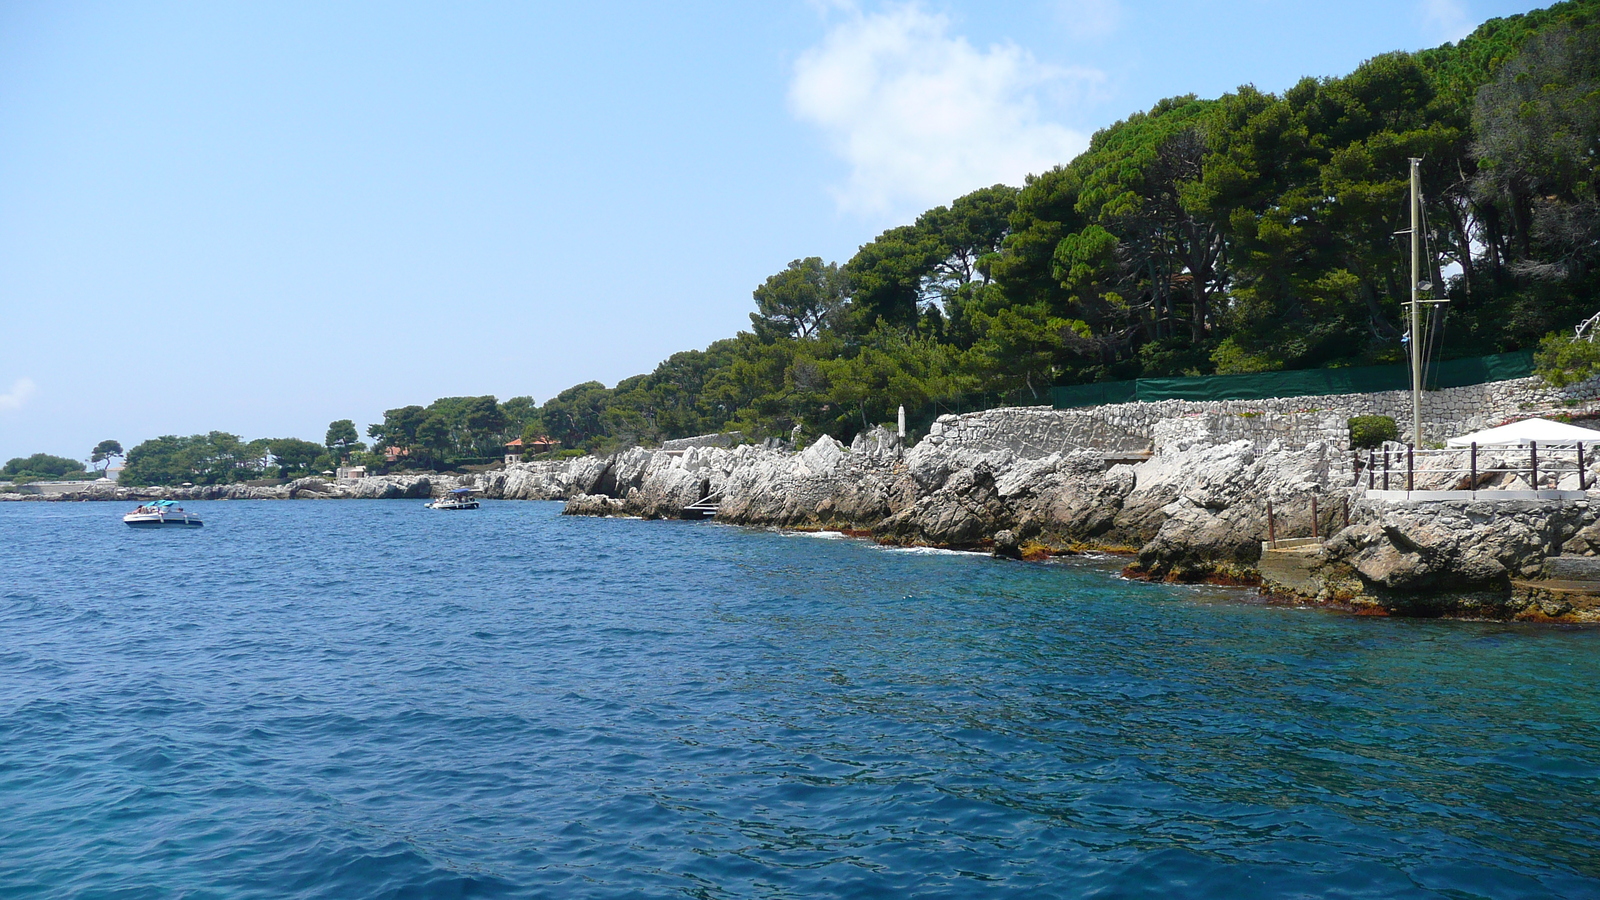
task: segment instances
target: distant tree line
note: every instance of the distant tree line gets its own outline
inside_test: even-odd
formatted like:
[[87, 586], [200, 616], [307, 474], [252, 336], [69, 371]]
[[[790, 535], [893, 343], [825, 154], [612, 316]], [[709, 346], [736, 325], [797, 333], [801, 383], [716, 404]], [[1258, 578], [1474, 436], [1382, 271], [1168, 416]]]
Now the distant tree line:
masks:
[[223, 484], [269, 479], [276, 480], [335, 472], [339, 466], [365, 466], [369, 471], [438, 470], [501, 461], [507, 443], [538, 419], [532, 398], [518, 397], [500, 403], [492, 396], [443, 398], [426, 407], [410, 406], [387, 411], [384, 422], [368, 427], [372, 448], [360, 440], [356, 424], [347, 418], [330, 423], [321, 444], [296, 438], [263, 438], [248, 441], [225, 431], [187, 436], [163, 436], [141, 443], [130, 450], [119, 481], [128, 485]]
[[11, 458], [0, 470], [0, 478], [13, 481], [47, 480], [69, 478], [84, 478], [91, 477], [81, 461], [44, 453], [36, 453], [26, 457]]
[[12, 458], [0, 467], [0, 478], [15, 483], [49, 480], [84, 480], [102, 476], [112, 460], [123, 455], [122, 447], [117, 441], [107, 440], [99, 443], [91, 452], [89, 459], [95, 470], [92, 474], [80, 461], [45, 453], [35, 453], [30, 456]]

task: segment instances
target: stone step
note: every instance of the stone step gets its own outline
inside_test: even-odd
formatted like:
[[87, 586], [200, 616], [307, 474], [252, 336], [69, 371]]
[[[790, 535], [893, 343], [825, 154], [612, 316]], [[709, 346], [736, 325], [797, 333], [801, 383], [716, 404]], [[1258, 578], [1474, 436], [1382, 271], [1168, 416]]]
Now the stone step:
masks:
[[1146, 449], [1135, 451], [1119, 451], [1105, 452], [1101, 454], [1102, 461], [1107, 469], [1120, 464], [1136, 465], [1149, 460], [1153, 454], [1152, 450]]
[[1600, 597], [1600, 583], [1589, 581], [1551, 580], [1536, 580], [1532, 581], [1512, 579], [1512, 587], [1519, 590], [1540, 591], [1558, 595], [1569, 595], [1587, 597]]
[[1587, 583], [1600, 586], [1600, 556], [1592, 557], [1564, 555], [1546, 558], [1542, 574], [1545, 579], [1555, 581]]
[[1263, 552], [1290, 550], [1306, 548], [1320, 548], [1323, 542], [1322, 538], [1308, 537], [1282, 538], [1275, 541], [1262, 541], [1262, 548]]

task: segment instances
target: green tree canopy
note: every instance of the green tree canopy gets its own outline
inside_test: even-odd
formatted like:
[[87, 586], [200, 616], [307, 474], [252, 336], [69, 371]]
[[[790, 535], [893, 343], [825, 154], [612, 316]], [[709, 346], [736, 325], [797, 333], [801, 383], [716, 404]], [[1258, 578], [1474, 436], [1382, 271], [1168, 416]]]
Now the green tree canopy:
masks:
[[817, 257], [793, 260], [784, 271], [770, 277], [753, 292], [758, 310], [749, 316], [758, 335], [803, 338], [812, 337], [838, 315], [844, 304], [844, 282], [836, 264], [825, 264]]
[[36, 453], [24, 458], [13, 458], [0, 468], [0, 475], [8, 477], [21, 477], [54, 478], [85, 471], [84, 465], [76, 460], [43, 453]]
[[[115, 458], [121, 458], [124, 454], [124, 450], [118, 441], [108, 439], [100, 442], [92, 450], [90, 460], [92, 464], [98, 467], [103, 471], [109, 468], [110, 461]], [[101, 466], [102, 462], [106, 465]]]
[[315, 465], [324, 452], [324, 445], [296, 438], [278, 438], [267, 441], [267, 448], [278, 468], [278, 477], [286, 477], [299, 473], [309, 473], [314, 471]]
[[365, 445], [360, 442], [358, 433], [352, 419], [342, 419], [330, 423], [324, 439], [324, 445], [336, 458], [343, 460], [352, 452], [365, 449]]
[[164, 436], [143, 442], [128, 451], [125, 467], [119, 481], [133, 486], [181, 484], [187, 482], [199, 484], [217, 484], [239, 482], [260, 476], [260, 457], [236, 435], [215, 431], [204, 435], [180, 436]]

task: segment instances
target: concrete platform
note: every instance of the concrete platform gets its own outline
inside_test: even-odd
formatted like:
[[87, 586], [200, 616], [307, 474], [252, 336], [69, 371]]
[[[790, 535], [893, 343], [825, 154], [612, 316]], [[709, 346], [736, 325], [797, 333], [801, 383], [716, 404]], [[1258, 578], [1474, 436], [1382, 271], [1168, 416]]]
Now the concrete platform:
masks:
[[[1269, 546], [1270, 542], [1263, 542], [1263, 552], [1257, 567], [1267, 589], [1283, 589], [1307, 596], [1315, 596], [1321, 591], [1321, 584], [1313, 576], [1314, 570], [1321, 565], [1325, 557], [1320, 541], [1311, 538], [1279, 540], [1280, 547], [1275, 549]], [[1294, 546], [1281, 547], [1290, 540], [1302, 542]]]
[[1468, 491], [1414, 490], [1416, 491], [1368, 489], [1364, 491], [1364, 497], [1369, 500], [1391, 503], [1413, 503], [1455, 501], [1516, 501], [1539, 500], [1582, 501], [1589, 499], [1591, 493], [1584, 491], [1547, 490], [1492, 490]]

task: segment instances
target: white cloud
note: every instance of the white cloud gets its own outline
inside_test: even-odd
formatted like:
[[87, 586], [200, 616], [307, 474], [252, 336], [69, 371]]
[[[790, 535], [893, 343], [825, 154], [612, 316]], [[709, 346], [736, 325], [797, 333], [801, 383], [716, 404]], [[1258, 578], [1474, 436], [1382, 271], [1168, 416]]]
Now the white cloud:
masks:
[[978, 51], [963, 37], [949, 35], [949, 20], [911, 3], [868, 14], [852, 11], [821, 42], [798, 58], [790, 91], [791, 108], [798, 118], [822, 128], [835, 152], [852, 167], [847, 183], [834, 189], [836, 202], [846, 211], [874, 216], [915, 212], [996, 182], [1020, 184], [1024, 176], [1068, 161], [1087, 146], [1087, 136], [1044, 119], [1040, 100], [1058, 102], [1097, 85], [1103, 76], [1095, 71], [1042, 64], [1016, 45], [1005, 44]]
[[1069, 34], [1076, 39], [1083, 40], [1105, 37], [1116, 31], [1121, 22], [1122, 10], [1119, 0], [1057, 0], [1057, 14], [1066, 27]]
[[36, 391], [36, 384], [30, 378], [21, 378], [14, 382], [9, 393], [0, 394], [0, 411], [20, 409]]
[[1421, 0], [1421, 12], [1425, 25], [1433, 35], [1435, 39], [1454, 42], [1462, 39], [1473, 31], [1476, 24], [1465, 8], [1461, 0]]

